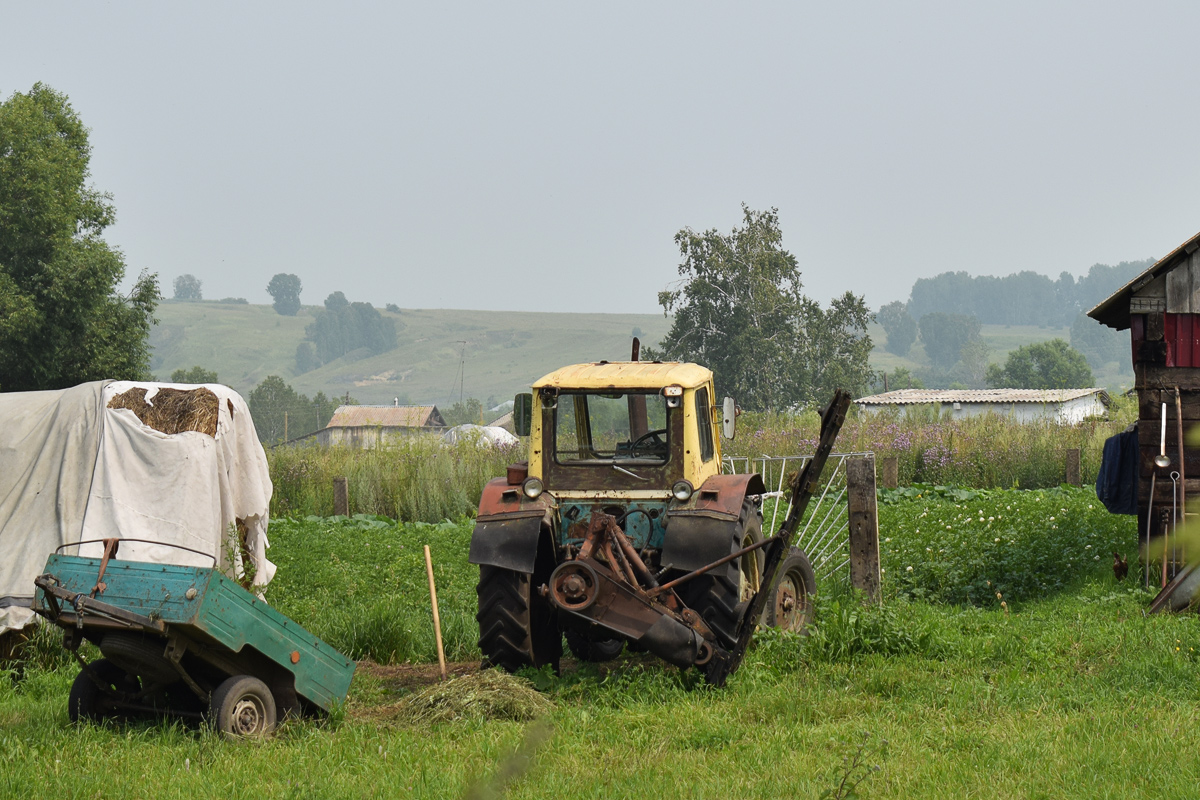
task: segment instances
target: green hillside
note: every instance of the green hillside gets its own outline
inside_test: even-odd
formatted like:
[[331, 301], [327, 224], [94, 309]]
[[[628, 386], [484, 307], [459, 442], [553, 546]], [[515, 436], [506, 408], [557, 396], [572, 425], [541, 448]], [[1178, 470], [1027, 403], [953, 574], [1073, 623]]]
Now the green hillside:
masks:
[[[531, 381], [564, 364], [603, 359], [628, 359], [631, 333], [640, 328], [643, 342], [653, 345], [668, 331], [670, 320], [658, 314], [585, 314], [454, 310], [403, 310], [398, 314], [380, 311], [397, 321], [399, 345], [395, 350], [376, 356], [358, 350], [308, 373], [296, 375], [295, 352], [317, 307], [304, 307], [297, 317], [280, 316], [268, 305], [167, 301], [158, 308], [159, 322], [152, 331], [153, 373], [165, 381], [175, 369], [200, 366], [217, 371], [221, 380], [245, 395], [266, 376], [277, 373], [297, 390], [310, 396], [321, 390], [331, 397], [348, 393], [362, 403], [385, 404], [398, 397], [404, 402], [446, 404], [458, 399], [461, 364], [464, 396], [501, 402], [529, 385]], [[982, 337], [992, 349], [991, 361], [1002, 362], [1009, 352], [1022, 345], [1058, 337], [1070, 340], [1070, 329], [1033, 326], [982, 325]], [[881, 327], [871, 324], [869, 332], [876, 346], [871, 356], [872, 367], [890, 372], [901, 366], [917, 372], [930, 366], [919, 341], [904, 359], [882, 350], [886, 337]], [[1133, 384], [1128, 364], [1113, 364], [1096, 373], [1097, 383], [1113, 390]]]
[[670, 320], [659, 314], [584, 314], [453, 310], [403, 310], [399, 313], [379, 312], [397, 321], [399, 345], [396, 349], [374, 357], [365, 351], [355, 351], [306, 374], [296, 375], [295, 351], [318, 307], [304, 307], [297, 317], [279, 316], [271, 306], [204, 302], [164, 302], [157, 311], [159, 322], [150, 334], [153, 351], [152, 371], [164, 381], [174, 370], [198, 365], [216, 371], [222, 381], [245, 395], [267, 375], [278, 374], [300, 392], [311, 395], [320, 390], [331, 396], [349, 394], [367, 404], [389, 403], [397, 396], [402, 402], [443, 404], [458, 399], [460, 364], [464, 396], [504, 401], [547, 372], [565, 364], [604, 359], [628, 359], [633, 330], [640, 327], [643, 343], [654, 344], [668, 331]]

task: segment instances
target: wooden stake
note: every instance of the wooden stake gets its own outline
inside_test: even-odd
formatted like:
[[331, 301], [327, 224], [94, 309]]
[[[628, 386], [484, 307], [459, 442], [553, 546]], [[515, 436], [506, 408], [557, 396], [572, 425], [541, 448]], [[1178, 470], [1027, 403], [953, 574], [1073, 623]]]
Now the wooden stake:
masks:
[[443, 680], [447, 679], [447, 671], [440, 626], [440, 619], [430, 550], [429, 545], [424, 545], [424, 553], [429, 585], [439, 663], [441, 674]]

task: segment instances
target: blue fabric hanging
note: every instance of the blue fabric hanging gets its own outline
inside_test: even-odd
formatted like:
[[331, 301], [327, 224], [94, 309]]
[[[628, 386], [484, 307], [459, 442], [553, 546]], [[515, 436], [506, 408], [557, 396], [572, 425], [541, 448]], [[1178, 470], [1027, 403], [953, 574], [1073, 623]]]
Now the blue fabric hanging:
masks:
[[1102, 461], [1096, 483], [1096, 491], [1099, 499], [1111, 513], [1136, 515], [1138, 511], [1137, 502], [1139, 448], [1136, 427], [1108, 438], [1104, 444]]

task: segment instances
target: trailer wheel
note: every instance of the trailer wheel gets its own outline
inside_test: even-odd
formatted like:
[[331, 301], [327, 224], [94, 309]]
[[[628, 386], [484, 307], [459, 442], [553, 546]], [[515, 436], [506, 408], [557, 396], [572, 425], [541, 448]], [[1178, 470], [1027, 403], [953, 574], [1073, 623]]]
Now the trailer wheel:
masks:
[[276, 705], [270, 689], [259, 679], [246, 675], [239, 675], [226, 679], [211, 693], [208, 720], [214, 728], [229, 738], [248, 738], [265, 736], [274, 729], [276, 722]]
[[592, 662], [601, 662], [610, 661], [619, 656], [625, 645], [625, 640], [620, 638], [604, 638], [594, 633], [572, 629], [568, 629], [565, 633], [566, 642], [572, 653], [581, 660]]
[[774, 590], [764, 611], [763, 624], [793, 632], [802, 632], [811, 620], [813, 609], [812, 597], [816, 594], [815, 574], [807, 556], [800, 548], [792, 547], [788, 555], [780, 565]]
[[[763, 563], [762, 549], [744, 555], [739, 562], [736, 581], [723, 571], [717, 570], [693, 579], [680, 587], [681, 598], [688, 607], [699, 613], [716, 635], [723, 647], [730, 648], [735, 645], [741, 620], [748, 606], [748, 600], [759, 585]], [[748, 497], [743, 501], [735, 542], [739, 549], [762, 539], [762, 510]]]
[[106, 659], [100, 658], [90, 663], [91, 673], [83, 669], [75, 678], [68, 696], [68, 715], [71, 722], [76, 723], [82, 720], [98, 721], [115, 714], [117, 707], [112, 703], [114, 694], [121, 697], [129, 697], [141, 690], [137, 679]]

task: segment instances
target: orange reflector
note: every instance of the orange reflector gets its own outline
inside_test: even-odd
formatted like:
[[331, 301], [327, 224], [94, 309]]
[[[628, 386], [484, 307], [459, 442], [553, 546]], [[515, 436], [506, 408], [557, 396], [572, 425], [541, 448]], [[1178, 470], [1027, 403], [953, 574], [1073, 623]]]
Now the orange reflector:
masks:
[[290, 656], [290, 661], [294, 664], [298, 663], [300, 659], [300, 655], [298, 651], [293, 651]]

